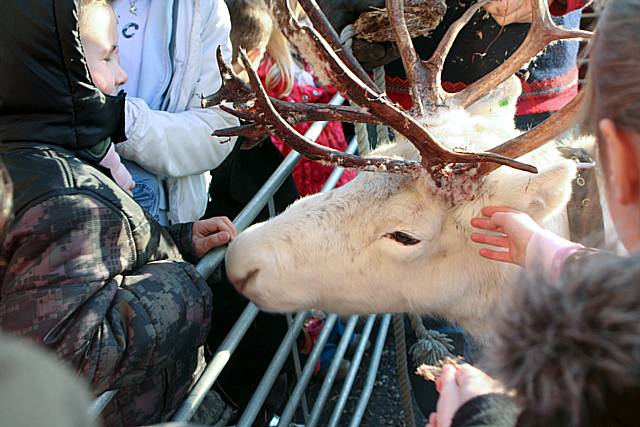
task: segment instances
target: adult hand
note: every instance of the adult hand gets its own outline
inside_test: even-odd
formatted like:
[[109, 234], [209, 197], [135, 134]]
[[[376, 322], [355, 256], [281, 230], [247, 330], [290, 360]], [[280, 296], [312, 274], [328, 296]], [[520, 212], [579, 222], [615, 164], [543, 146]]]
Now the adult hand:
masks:
[[530, 0], [495, 0], [483, 7], [496, 21], [499, 25], [504, 26], [515, 23], [531, 23], [532, 19], [532, 12]]
[[193, 224], [192, 238], [193, 246], [198, 257], [202, 257], [208, 252], [215, 247], [224, 245], [237, 236], [237, 230], [231, 221], [226, 217], [213, 217], [208, 219], [197, 221]]
[[499, 236], [494, 233], [472, 233], [470, 237], [473, 242], [494, 246], [503, 250], [496, 250], [482, 247], [479, 252], [481, 256], [493, 260], [512, 263], [522, 266], [525, 264], [527, 246], [533, 234], [543, 230], [528, 214], [505, 207], [486, 207], [482, 209], [483, 218], [472, 218], [471, 226], [484, 230], [501, 233]]
[[445, 365], [442, 370], [441, 374], [436, 382], [436, 387], [440, 395], [437, 404], [436, 412], [430, 415], [427, 427], [449, 427], [456, 412], [465, 402], [477, 396], [490, 393], [503, 392], [502, 386], [496, 381], [480, 370], [467, 364], [464, 364], [457, 367], [450, 365]]

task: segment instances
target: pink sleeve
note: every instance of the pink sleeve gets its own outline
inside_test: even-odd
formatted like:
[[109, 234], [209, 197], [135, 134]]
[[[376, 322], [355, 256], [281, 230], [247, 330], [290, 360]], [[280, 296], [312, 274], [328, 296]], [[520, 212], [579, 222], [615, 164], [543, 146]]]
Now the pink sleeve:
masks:
[[554, 0], [549, 7], [551, 14], [555, 16], [561, 16], [578, 9], [581, 9], [591, 4], [592, 0]]
[[525, 267], [528, 271], [535, 272], [541, 272], [544, 277], [553, 281], [558, 280], [561, 274], [566, 259], [573, 253], [584, 246], [565, 239], [547, 230], [542, 230], [533, 235], [527, 246], [526, 253]]

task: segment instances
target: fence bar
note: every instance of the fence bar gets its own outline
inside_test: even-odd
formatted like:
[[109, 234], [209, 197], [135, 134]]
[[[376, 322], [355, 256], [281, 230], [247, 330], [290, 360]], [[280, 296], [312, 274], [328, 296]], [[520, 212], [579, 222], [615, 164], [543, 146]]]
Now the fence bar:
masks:
[[[306, 387], [311, 377], [317, 361], [321, 355], [321, 350], [315, 350], [318, 348], [323, 349], [329, 334], [337, 319], [337, 315], [331, 315], [326, 318], [323, 331], [317, 341], [314, 348], [307, 361], [305, 367], [305, 373], [301, 373], [299, 357], [296, 347], [292, 350], [295, 368], [298, 382], [285, 408], [278, 425], [287, 426], [295, 414], [296, 404], [302, 399], [303, 414], [306, 422], [309, 415], [305, 393]], [[323, 193], [333, 189], [344, 172], [344, 168], [340, 167], [335, 167], [323, 186], [320, 192]], [[357, 139], [353, 137], [345, 152], [352, 154], [357, 150]], [[344, 351], [335, 362], [337, 366], [344, 355]], [[327, 338], [323, 338], [322, 334], [326, 331]], [[290, 314], [287, 318], [290, 324]], [[346, 334], [351, 337], [352, 333]], [[354, 320], [357, 321], [357, 315]]]
[[375, 384], [375, 380], [378, 370], [381, 357], [389, 327], [391, 318], [391, 314], [385, 314], [380, 324], [375, 346], [372, 353], [369, 369], [363, 390], [358, 402], [355, 410], [350, 422], [349, 427], [358, 427], [363, 417]]
[[307, 360], [303, 371], [285, 407], [278, 423], [278, 427], [288, 427], [295, 414], [295, 411], [302, 396], [315, 370], [316, 364], [320, 357], [326, 343], [332, 331], [337, 319], [337, 315], [333, 314], [326, 317], [320, 334]]
[[103, 393], [97, 398], [92, 402], [88, 409], [89, 416], [93, 419], [97, 419], [103, 411], [108, 405], [115, 396], [118, 390], [108, 390]]
[[368, 340], [374, 324], [376, 316], [374, 315], [369, 315], [361, 336], [357, 349], [351, 362], [351, 366], [346, 377], [337, 402], [327, 426], [330, 427], [336, 427], [341, 417], [349, 395], [352, 388], [367, 345]]
[[301, 329], [304, 322], [311, 312], [305, 311], [297, 314], [292, 326], [287, 332], [269, 366], [240, 419], [237, 424], [237, 427], [247, 427], [251, 426], [258, 414], [287, 358], [289, 353], [296, 342], [296, 339]]
[[318, 394], [309, 419], [306, 423], [306, 427], [315, 427], [318, 423], [323, 409], [337, 375], [341, 362], [351, 341], [358, 320], [358, 316], [351, 316], [348, 321], [343, 335], [336, 350], [336, 352], [320, 390]]
[[258, 313], [259, 309], [252, 303], [248, 303], [246, 308], [218, 348], [213, 358], [210, 362], [190, 393], [184, 401], [174, 416], [172, 420], [179, 422], [186, 422], [190, 420], [206, 396], [212, 385], [228, 362], [231, 356]]
[[[302, 371], [300, 357], [300, 353], [298, 350], [297, 346], [294, 346], [291, 351], [292, 358], [293, 360], [296, 377], [299, 380], [302, 374]], [[302, 404], [303, 413], [306, 421], [308, 417], [309, 413], [306, 395], [303, 395]], [[293, 321], [293, 317], [290, 313], [286, 315], [289, 329], [291, 326]]]
[[[330, 190], [334, 188], [344, 172], [344, 168], [340, 167], [335, 167], [323, 186], [321, 192], [325, 192]], [[350, 141], [346, 151], [344, 152], [351, 154], [355, 153], [357, 149], [357, 140], [354, 136]]]

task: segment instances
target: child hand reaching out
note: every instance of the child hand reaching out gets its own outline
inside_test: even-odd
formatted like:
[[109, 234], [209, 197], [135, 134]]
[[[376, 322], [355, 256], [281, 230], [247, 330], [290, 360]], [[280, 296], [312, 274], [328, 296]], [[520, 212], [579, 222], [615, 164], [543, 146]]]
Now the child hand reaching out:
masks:
[[489, 231], [493, 233], [471, 233], [471, 241], [492, 246], [501, 250], [486, 248], [480, 249], [480, 255], [488, 259], [513, 263], [521, 266], [525, 265], [527, 246], [534, 234], [543, 230], [528, 214], [506, 207], [489, 207], [482, 208], [482, 218], [475, 218], [471, 219], [471, 225], [482, 230]]
[[539, 269], [547, 277], [554, 279], [559, 277], [565, 260], [582, 246], [561, 237], [541, 227], [527, 214], [508, 207], [497, 207], [489, 206], [482, 209], [483, 218], [475, 218], [471, 219], [471, 225], [487, 232], [476, 232], [471, 234], [471, 240], [491, 247], [480, 249], [479, 254], [488, 259], [516, 264], [529, 270]]

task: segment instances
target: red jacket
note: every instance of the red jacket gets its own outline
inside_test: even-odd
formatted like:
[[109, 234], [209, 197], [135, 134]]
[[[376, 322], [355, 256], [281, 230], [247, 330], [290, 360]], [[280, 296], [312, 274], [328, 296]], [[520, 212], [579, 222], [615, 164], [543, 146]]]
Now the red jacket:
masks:
[[[303, 157], [294, 169], [292, 174], [301, 197], [319, 192], [333, 169], [315, 161]], [[293, 87], [289, 95], [281, 98], [286, 101], [313, 103], [328, 103], [336, 92], [333, 87], [302, 84], [295, 81]], [[341, 122], [329, 122], [316, 141], [319, 144], [342, 151], [346, 150], [347, 146]], [[273, 61], [270, 57], [266, 56], [257, 72], [264, 84], [266, 75], [271, 66], [273, 66]], [[272, 136], [272, 140], [285, 157], [291, 150], [278, 136]], [[352, 170], [345, 170], [337, 185], [343, 185], [355, 177], [356, 172]], [[283, 86], [282, 84], [273, 88], [267, 88], [268, 95], [276, 97], [282, 92]], [[302, 134], [312, 125], [307, 122], [295, 125], [294, 128]]]

